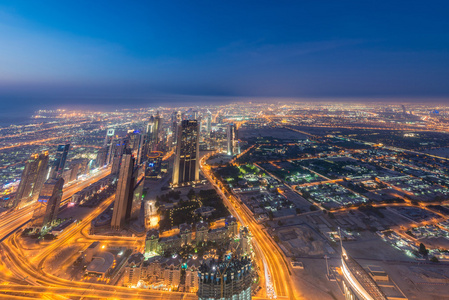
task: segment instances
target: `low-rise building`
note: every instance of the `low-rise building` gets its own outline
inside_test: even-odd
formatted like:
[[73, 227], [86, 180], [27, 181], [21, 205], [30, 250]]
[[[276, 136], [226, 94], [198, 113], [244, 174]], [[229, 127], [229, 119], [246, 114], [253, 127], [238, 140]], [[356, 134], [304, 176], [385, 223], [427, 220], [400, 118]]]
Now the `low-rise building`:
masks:
[[124, 283], [128, 285], [136, 286], [141, 277], [142, 263], [143, 265], [144, 255], [141, 253], [136, 253], [132, 255], [128, 258], [127, 266], [126, 264], [124, 275]]
[[209, 227], [207, 223], [203, 222], [200, 222], [196, 224], [195, 238], [195, 242], [198, 244], [202, 243], [207, 241], [208, 231]]
[[179, 235], [174, 235], [172, 236], [164, 237], [159, 239], [159, 247], [158, 251], [162, 254], [170, 252], [171, 253], [177, 253], [177, 252], [181, 247], [181, 239]]
[[145, 241], [145, 253], [157, 253], [159, 249], [159, 231], [156, 229], [152, 229], [148, 230]]
[[181, 246], [188, 245], [190, 245], [192, 241], [192, 229], [191, 225], [184, 223], [179, 226], [181, 239]]

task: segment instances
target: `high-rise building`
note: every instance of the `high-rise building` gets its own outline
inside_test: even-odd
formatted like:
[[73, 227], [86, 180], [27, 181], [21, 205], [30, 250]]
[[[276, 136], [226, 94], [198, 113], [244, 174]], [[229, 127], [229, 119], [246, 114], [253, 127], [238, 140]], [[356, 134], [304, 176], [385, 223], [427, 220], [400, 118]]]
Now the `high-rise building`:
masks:
[[182, 115], [181, 111], [177, 111], [179, 112], [173, 112], [172, 115], [172, 128], [173, 138], [173, 142], [176, 146], [177, 140], [178, 127], [182, 119]]
[[178, 127], [178, 134], [175, 160], [173, 170], [172, 185], [178, 185], [184, 183], [194, 182], [199, 181], [199, 133], [198, 122], [195, 120], [183, 120]]
[[237, 138], [236, 134], [237, 134], [236, 126], [233, 124], [228, 124], [227, 129], [227, 154], [232, 156], [236, 154], [237, 142]]
[[154, 119], [154, 124], [152, 136], [153, 136], [152, 139], [156, 145], [159, 141], [159, 136], [161, 128], [162, 119], [159, 112], [157, 112], [156, 116]]
[[407, 113], [406, 109], [404, 105], [401, 105], [403, 112], [404, 115], [408, 114]]
[[251, 241], [250, 235], [247, 227], [241, 227], [239, 234], [240, 235], [240, 239], [239, 244], [240, 242], [239, 249], [238, 248], [240, 254], [241, 252], [241, 255], [250, 255], [251, 251], [251, 245], [250, 241]]
[[232, 300], [236, 299], [241, 300], [251, 300], [251, 294], [252, 277], [251, 270], [251, 259], [244, 257], [242, 258], [231, 258], [231, 260], [220, 261], [212, 260], [202, 264], [199, 269], [199, 285], [197, 294], [199, 300], [211, 300], [215, 299], [226, 300]]
[[107, 149], [107, 153], [105, 165], [109, 165], [112, 161], [112, 154], [114, 142], [114, 139], [115, 129], [111, 128], [107, 130], [105, 138], [103, 147]]
[[110, 147], [110, 164], [112, 164], [111, 170], [111, 174], [116, 174], [119, 172], [121, 163], [121, 159], [127, 148], [128, 141], [126, 139], [122, 139], [120, 140], [116, 140]]
[[143, 155], [145, 155], [152, 151], [157, 150], [157, 145], [159, 141], [160, 136], [160, 129], [162, 121], [162, 119], [160, 116], [159, 112], [157, 112], [156, 116], [151, 116], [148, 123], [147, 127], [145, 131], [145, 138]]
[[42, 186], [47, 178], [47, 169], [49, 157], [47, 152], [42, 154], [33, 154], [30, 158], [26, 163], [25, 167], [22, 173], [21, 180], [18, 187], [16, 194], [13, 201], [12, 207], [19, 207], [37, 199], [41, 190]]
[[132, 176], [134, 165], [134, 157], [130, 154], [125, 154], [122, 158], [121, 166], [119, 176], [117, 187], [116, 196], [114, 205], [113, 214], [111, 225], [113, 229], [121, 229], [125, 224], [127, 211], [130, 204], [132, 192], [131, 190], [133, 185], [132, 180]]
[[111, 227], [116, 230], [123, 229], [126, 224], [130, 221], [138, 219], [140, 213], [141, 203], [141, 198], [145, 176], [144, 169], [139, 166], [134, 166], [135, 160], [132, 154], [128, 153], [122, 156], [116, 195], [111, 223]]
[[64, 170], [65, 165], [70, 146], [70, 144], [67, 144], [63, 145], [59, 145], [56, 152], [55, 156], [55, 160], [53, 162], [51, 169], [51, 173], [50, 177], [53, 178], [59, 178], [61, 177]]
[[206, 129], [207, 133], [210, 133], [212, 129], [212, 114], [208, 109], [207, 116], [206, 125]]
[[39, 195], [37, 202], [38, 205], [33, 214], [32, 222], [32, 226], [37, 227], [43, 227], [49, 225], [56, 220], [63, 192], [62, 192], [64, 181], [61, 177], [56, 179], [50, 179], [45, 182]]
[[102, 166], [106, 165], [108, 156], [108, 147], [104, 147], [104, 146], [98, 150], [97, 155], [95, 162], [95, 165], [98, 167], [104, 167]]
[[154, 123], [154, 116], [150, 116], [145, 132], [146, 136], [146, 143], [149, 144], [151, 142], [153, 133]]

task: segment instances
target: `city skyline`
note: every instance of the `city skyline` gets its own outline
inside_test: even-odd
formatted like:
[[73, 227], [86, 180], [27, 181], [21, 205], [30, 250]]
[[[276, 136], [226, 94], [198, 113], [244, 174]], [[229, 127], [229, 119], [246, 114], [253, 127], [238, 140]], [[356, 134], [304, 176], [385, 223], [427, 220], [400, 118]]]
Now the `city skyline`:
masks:
[[[0, 265], [10, 272], [0, 273], [0, 297], [12, 292], [26, 299], [37, 295], [52, 298], [136, 298], [202, 299], [207, 298], [340, 300], [347, 299], [402, 299], [425, 298], [430, 295], [442, 300], [447, 293], [446, 285], [433, 285], [449, 278], [447, 241], [449, 237], [449, 143], [448, 134], [449, 104], [336, 102], [309, 103], [289, 101], [272, 103], [256, 102], [186, 106], [165, 106], [117, 109], [113, 111], [89, 110], [38, 110], [28, 119], [0, 128], [0, 152], [2, 159], [0, 178], [0, 247], [4, 255]], [[57, 164], [61, 169], [56, 173], [52, 171]]]
[[377, 300], [448, 299], [449, 292], [449, 2], [329, 0], [315, 1], [213, 1], [81, 0], [77, 2], [0, 0], [0, 299], [99, 300], [121, 299], [150, 300]]

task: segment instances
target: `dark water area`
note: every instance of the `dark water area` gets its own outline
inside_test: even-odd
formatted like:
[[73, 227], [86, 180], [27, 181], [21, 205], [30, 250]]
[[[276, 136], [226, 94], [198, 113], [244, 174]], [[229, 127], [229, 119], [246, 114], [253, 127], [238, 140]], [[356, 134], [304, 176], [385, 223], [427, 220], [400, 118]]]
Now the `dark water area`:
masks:
[[11, 125], [20, 125], [29, 124], [34, 122], [31, 118], [34, 112], [34, 108], [28, 107], [24, 107], [20, 105], [14, 105], [9, 103], [7, 104], [2, 103], [0, 107], [0, 127], [7, 127]]
[[60, 109], [90, 111], [101, 112], [110, 112], [125, 109], [130, 109], [166, 107], [203, 107], [209, 105], [214, 105], [227, 104], [236, 100], [225, 97], [184, 96], [163, 96], [159, 97], [152, 97], [147, 99], [125, 98], [121, 99], [111, 98], [110, 100], [100, 99], [92, 99], [92, 101], [67, 99], [38, 99], [10, 99], [0, 98], [0, 127], [7, 127], [11, 125], [22, 125], [42, 122], [42, 119], [34, 119], [30, 118], [40, 110], [53, 110]]

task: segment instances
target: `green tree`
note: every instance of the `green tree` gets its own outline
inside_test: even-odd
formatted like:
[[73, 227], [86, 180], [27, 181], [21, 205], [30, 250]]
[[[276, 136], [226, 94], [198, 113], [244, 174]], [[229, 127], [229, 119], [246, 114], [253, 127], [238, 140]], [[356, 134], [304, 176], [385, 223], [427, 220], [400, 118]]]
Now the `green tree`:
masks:
[[421, 255], [426, 256], [428, 254], [428, 250], [427, 250], [425, 245], [422, 243], [420, 243], [419, 248], [419, 252]]
[[190, 189], [187, 195], [188, 199], [191, 200], [192, 200], [195, 195], [195, 191], [192, 189]]
[[310, 211], [317, 211], [319, 208], [315, 205], [311, 205], [310, 207]]

